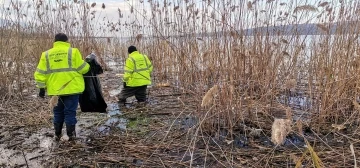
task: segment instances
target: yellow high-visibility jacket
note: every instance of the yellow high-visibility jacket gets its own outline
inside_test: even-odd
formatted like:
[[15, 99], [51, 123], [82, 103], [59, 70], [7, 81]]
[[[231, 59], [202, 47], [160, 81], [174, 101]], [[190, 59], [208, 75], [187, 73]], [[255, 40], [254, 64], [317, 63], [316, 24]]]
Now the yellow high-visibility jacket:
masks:
[[151, 62], [147, 56], [139, 53], [138, 51], [133, 51], [126, 60], [125, 66], [124, 69], [124, 82], [126, 82], [126, 86], [133, 87], [148, 85], [151, 85], [151, 76], [150, 76], [153, 69], [152, 63]]
[[46, 88], [48, 95], [65, 95], [80, 94], [84, 91], [85, 87], [83, 75], [88, 72], [90, 67], [88, 63], [83, 60], [80, 51], [76, 48], [71, 48], [70, 43], [56, 41], [58, 42], [54, 42], [53, 47], [49, 50], [42, 53], [37, 69], [34, 74], [37, 88]]

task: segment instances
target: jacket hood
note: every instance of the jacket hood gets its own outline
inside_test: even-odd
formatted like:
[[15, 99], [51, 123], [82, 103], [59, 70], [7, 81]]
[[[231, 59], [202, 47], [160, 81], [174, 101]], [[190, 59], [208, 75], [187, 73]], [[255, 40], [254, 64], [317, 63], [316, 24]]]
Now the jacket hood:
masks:
[[66, 42], [58, 41], [53, 43], [53, 47], [71, 47], [70, 43]]

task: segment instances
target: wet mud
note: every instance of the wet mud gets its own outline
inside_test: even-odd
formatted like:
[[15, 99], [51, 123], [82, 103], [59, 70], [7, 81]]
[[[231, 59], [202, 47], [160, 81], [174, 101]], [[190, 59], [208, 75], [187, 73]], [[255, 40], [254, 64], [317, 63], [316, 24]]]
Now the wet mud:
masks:
[[[76, 129], [77, 139], [71, 142], [65, 141], [56, 142], [53, 137], [52, 116], [46, 100], [33, 101], [35, 92], [30, 94], [25, 103], [8, 105], [0, 108], [12, 110], [14, 114], [19, 111], [25, 111], [17, 115], [2, 117], [0, 125], [0, 167], [191, 167], [257, 167], [294, 167], [298, 160], [307, 149], [305, 139], [309, 140], [315, 144], [324, 143], [315, 147], [319, 151], [319, 157], [323, 158], [336, 150], [331, 150], [325, 145], [338, 145], [342, 143], [348, 143], [349, 139], [341, 138], [340, 134], [333, 133], [319, 137], [312, 130], [303, 132], [304, 137], [294, 132], [288, 135], [284, 144], [276, 147], [271, 141], [270, 130], [250, 124], [246, 126], [240, 126], [232, 130], [225, 128], [220, 128], [213, 132], [203, 131], [199, 125], [200, 121], [196, 114], [199, 110], [200, 101], [195, 99], [192, 94], [184, 94], [182, 90], [175, 87], [150, 87], [148, 91], [148, 104], [144, 107], [138, 106], [134, 97], [129, 98], [125, 107], [119, 107], [116, 101], [121, 89], [121, 80], [115, 76], [115, 72], [110, 71], [100, 75], [105, 99], [108, 105], [107, 114], [77, 112], [78, 123]], [[298, 112], [293, 116], [294, 121], [301, 120], [307, 121], [305, 111], [311, 104], [304, 95], [297, 95], [290, 99], [279, 98], [279, 102], [290, 104]], [[303, 167], [311, 167], [311, 161], [307, 158], [302, 163]], [[24, 122], [24, 118], [33, 119], [33, 123]], [[347, 160], [343, 165], [351, 165], [353, 161]], [[27, 116], [20, 120], [14, 120], [20, 116]], [[360, 149], [359, 145], [354, 143], [355, 149]], [[67, 140], [65, 133], [62, 139]], [[257, 130], [253, 134], [250, 130]]]

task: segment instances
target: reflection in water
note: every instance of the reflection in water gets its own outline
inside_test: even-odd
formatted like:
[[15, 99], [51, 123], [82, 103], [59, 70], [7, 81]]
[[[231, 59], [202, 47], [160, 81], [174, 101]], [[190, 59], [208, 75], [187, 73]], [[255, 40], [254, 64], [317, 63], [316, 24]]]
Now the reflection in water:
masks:
[[128, 122], [128, 120], [124, 118], [121, 117], [122, 113], [119, 108], [118, 105], [119, 104], [113, 103], [112, 104], [108, 104], [108, 117], [109, 117], [105, 122], [105, 123], [97, 128], [97, 131], [104, 134], [108, 134], [113, 127], [119, 128], [121, 130], [126, 130]]

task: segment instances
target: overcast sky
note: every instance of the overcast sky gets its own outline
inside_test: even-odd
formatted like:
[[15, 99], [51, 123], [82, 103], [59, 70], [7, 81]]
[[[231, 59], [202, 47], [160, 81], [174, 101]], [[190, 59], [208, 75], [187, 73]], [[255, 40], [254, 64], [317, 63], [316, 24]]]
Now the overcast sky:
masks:
[[[121, 24], [127, 23], [131, 23], [135, 22], [139, 24], [148, 24], [147, 20], [150, 16], [151, 10], [148, 0], [96, 0], [92, 1], [86, 0], [89, 4], [96, 3], [95, 7], [91, 8], [92, 11], [96, 11], [95, 14], [95, 19], [91, 23], [93, 27], [99, 29], [102, 27], [108, 26], [109, 22], [117, 23], [120, 20]], [[311, 5], [318, 6], [319, 2], [325, 2], [318, 0], [274, 0], [274, 2], [297, 3], [297, 6], [308, 4]], [[320, 11], [312, 13], [305, 17], [304, 16], [303, 22], [310, 20], [312, 22], [316, 20], [316, 15], [318, 15]], [[6, 8], [10, 6], [11, 0], [6, 0], [0, 0], [0, 8]], [[185, 0], [167, 0], [167, 3], [172, 3], [172, 8], [180, 3], [178, 2], [184, 3]], [[39, 0], [12, 0], [12, 1], [16, 2], [20, 2], [23, 4], [30, 3], [39, 2]], [[96, 33], [99, 35], [111, 36], [114, 35], [119, 34], [119, 32], [112, 31], [111, 33], [107, 32], [102, 32]], [[329, 0], [328, 2], [332, 3], [332, 6], [337, 10], [339, 6], [339, 0]], [[0, 14], [0, 18], [4, 19], [4, 17], [13, 17], [8, 14], [4, 14], [4, 10], [1, 9]], [[195, 6], [199, 6], [205, 0], [195, 0]], [[27, 11], [23, 10], [22, 12], [28, 14], [37, 12], [31, 12], [31, 9], [26, 9]], [[55, 4], [55, 0], [43, 0], [50, 4]], [[266, 4], [266, 2], [271, 0], [258, 0], [258, 3]], [[285, 8], [279, 6], [276, 10], [276, 14]], [[356, 0], [341, 0], [347, 3], [356, 2]], [[131, 33], [126, 30], [122, 29], [120, 33], [127, 34]], [[119, 9], [123, 15], [123, 18], [119, 19]], [[239, 4], [242, 0], [234, 1], [230, 1], [230, 2]], [[65, 2], [74, 1], [74, 0], [60, 0], [60, 1]], [[134, 6], [134, 10], [131, 14], [131, 6]], [[105, 4], [105, 9], [101, 8], [103, 3]], [[142, 33], [146, 34], [146, 29], [143, 29]], [[160, 5], [162, 5], [164, 0], [160, 0]], [[221, 0], [211, 0], [218, 2], [223, 1]], [[28, 16], [27, 19], [31, 19], [32, 16]], [[211, 10], [218, 10], [216, 9], [208, 9]], [[76, 2], [81, 0], [75, 0]], [[155, 0], [151, 0], [154, 2]], [[224, 0], [226, 2], [228, 0]], [[262, 9], [258, 9], [259, 11]]]

